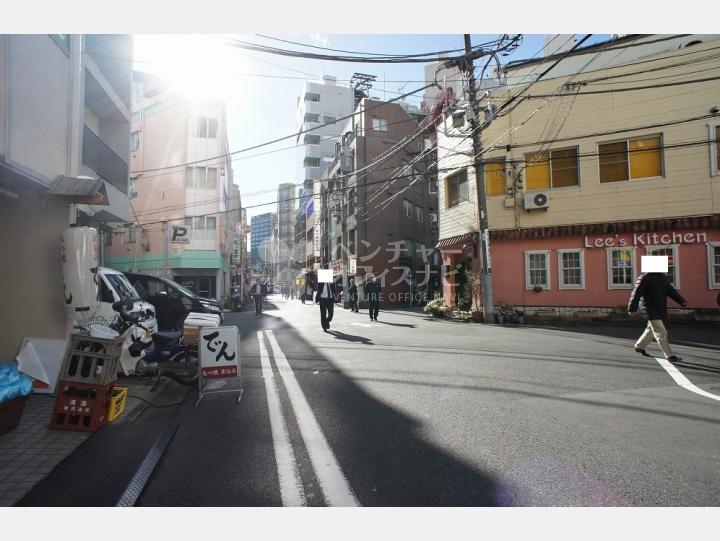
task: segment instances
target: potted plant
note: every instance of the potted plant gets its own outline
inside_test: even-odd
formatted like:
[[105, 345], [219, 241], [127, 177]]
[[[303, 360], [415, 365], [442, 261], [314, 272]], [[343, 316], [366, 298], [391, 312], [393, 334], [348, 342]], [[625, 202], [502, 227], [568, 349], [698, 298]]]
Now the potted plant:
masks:
[[446, 317], [449, 312], [451, 307], [445, 303], [442, 297], [438, 297], [427, 303], [423, 308], [423, 311], [432, 315], [435, 317], [439, 317], [442, 318]]

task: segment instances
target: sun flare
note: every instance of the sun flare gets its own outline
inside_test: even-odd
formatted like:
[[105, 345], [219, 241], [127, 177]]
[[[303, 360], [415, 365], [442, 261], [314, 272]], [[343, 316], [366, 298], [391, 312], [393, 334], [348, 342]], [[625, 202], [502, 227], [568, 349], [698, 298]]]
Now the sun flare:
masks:
[[173, 90], [191, 100], [226, 99], [237, 93], [238, 83], [233, 74], [242, 59], [234, 50], [226, 45], [222, 37], [210, 35], [148, 35], [140, 34], [135, 36], [135, 51], [136, 69], [153, 73], [167, 80]]

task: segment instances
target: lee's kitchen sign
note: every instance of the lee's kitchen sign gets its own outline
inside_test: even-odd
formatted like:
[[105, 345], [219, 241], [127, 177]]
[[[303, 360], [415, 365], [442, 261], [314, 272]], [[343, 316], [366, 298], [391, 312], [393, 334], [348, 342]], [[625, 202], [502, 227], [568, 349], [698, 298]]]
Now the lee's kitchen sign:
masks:
[[622, 247], [629, 246], [655, 246], [679, 244], [692, 244], [707, 243], [707, 233], [703, 232], [687, 233], [676, 232], [668, 233], [652, 233], [645, 232], [628, 235], [584, 236], [584, 248]]

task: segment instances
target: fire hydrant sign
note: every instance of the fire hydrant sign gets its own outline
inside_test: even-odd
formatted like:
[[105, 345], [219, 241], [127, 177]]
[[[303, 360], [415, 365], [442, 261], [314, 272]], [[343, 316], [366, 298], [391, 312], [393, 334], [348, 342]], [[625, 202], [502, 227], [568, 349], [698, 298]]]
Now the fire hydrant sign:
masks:
[[201, 371], [203, 379], [226, 378], [234, 378], [239, 376], [239, 351], [238, 328], [233, 326], [226, 327], [202, 328], [198, 345]]

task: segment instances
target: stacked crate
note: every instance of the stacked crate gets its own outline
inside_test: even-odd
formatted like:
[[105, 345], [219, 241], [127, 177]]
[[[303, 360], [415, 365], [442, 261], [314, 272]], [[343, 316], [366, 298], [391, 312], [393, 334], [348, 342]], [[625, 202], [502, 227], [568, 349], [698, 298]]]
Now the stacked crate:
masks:
[[57, 396], [49, 428], [91, 432], [95, 432], [107, 422], [107, 417], [117, 376], [117, 370], [125, 335], [110, 339], [93, 337], [88, 334], [70, 334], [57, 387]]

